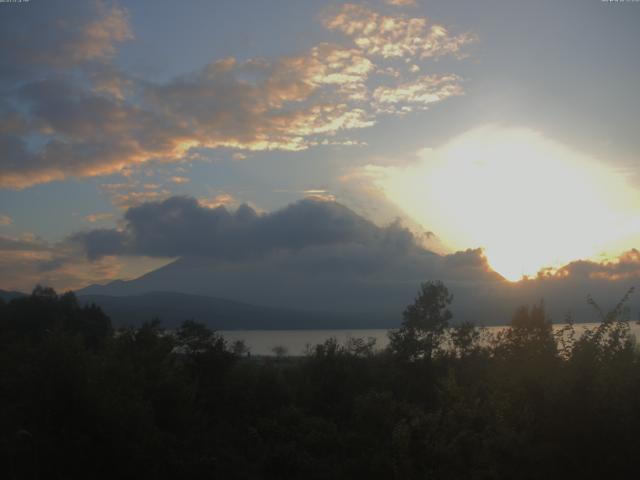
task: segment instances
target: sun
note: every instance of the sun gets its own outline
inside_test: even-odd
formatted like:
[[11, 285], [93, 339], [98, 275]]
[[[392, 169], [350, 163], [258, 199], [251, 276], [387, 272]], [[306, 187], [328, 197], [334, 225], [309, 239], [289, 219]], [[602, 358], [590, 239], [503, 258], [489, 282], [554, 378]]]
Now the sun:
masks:
[[637, 228], [640, 215], [639, 193], [629, 185], [625, 176], [606, 165], [549, 139], [530, 129], [489, 126], [473, 130], [460, 136], [441, 148], [422, 150], [419, 162], [403, 167], [369, 167], [369, 172], [386, 195], [413, 219], [434, 232], [452, 249], [482, 247], [491, 266], [506, 279], [516, 281], [525, 276], [534, 276], [543, 268], [560, 266], [577, 259], [593, 258], [613, 247], [638, 240], [638, 231], [630, 231], [630, 224]]

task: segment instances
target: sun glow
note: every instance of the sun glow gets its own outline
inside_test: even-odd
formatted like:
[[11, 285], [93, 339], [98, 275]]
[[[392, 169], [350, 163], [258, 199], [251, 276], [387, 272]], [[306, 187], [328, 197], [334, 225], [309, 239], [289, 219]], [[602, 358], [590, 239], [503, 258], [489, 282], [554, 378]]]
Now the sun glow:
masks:
[[424, 150], [419, 161], [405, 167], [368, 167], [369, 172], [386, 195], [416, 221], [438, 234], [447, 245], [454, 249], [483, 246], [490, 265], [505, 278], [514, 281], [526, 276], [535, 276], [541, 269], [559, 267], [573, 260], [593, 258], [607, 252], [613, 254], [636, 245], [640, 237], [640, 197], [623, 176], [604, 164], [550, 140], [529, 129], [508, 129], [492, 126], [477, 129], [460, 136], [441, 148]]

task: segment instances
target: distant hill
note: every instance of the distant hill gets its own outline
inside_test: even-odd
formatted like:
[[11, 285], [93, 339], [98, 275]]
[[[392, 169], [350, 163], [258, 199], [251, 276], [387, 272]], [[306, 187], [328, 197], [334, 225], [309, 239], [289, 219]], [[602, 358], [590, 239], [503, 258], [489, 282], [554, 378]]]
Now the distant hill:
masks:
[[3, 301], [8, 302], [15, 298], [18, 298], [23, 297], [28, 295], [28, 294], [16, 291], [10, 291], [0, 290], [0, 297]]
[[[412, 301], [419, 281], [391, 281], [392, 285], [388, 286], [388, 280], [372, 278], [365, 274], [357, 274], [346, 272], [344, 277], [336, 278], [333, 274], [327, 275], [310, 266], [292, 271], [276, 264], [263, 268], [246, 261], [239, 270], [233, 265], [208, 258], [181, 258], [132, 280], [116, 280], [103, 285], [91, 285], [77, 291], [78, 295], [104, 295], [118, 297], [142, 295], [152, 292], [173, 292], [210, 298], [225, 299], [244, 304], [298, 312], [330, 312], [331, 318], [365, 318], [372, 320], [366, 325], [395, 322], [399, 324], [404, 307]], [[343, 328], [352, 328], [349, 324]]]
[[399, 325], [400, 318], [374, 319], [362, 314], [345, 314], [308, 311], [258, 306], [212, 297], [171, 292], [151, 292], [145, 294], [125, 296], [95, 295], [78, 295], [79, 300], [85, 304], [93, 302], [100, 306], [111, 319], [115, 326], [135, 326], [154, 318], [159, 318], [166, 327], [174, 327], [186, 319], [193, 319], [206, 324], [213, 329], [222, 330], [265, 329], [324, 329], [353, 328], [387, 328]]
[[[152, 292], [135, 295], [119, 296], [96, 294], [83, 294], [83, 290], [76, 292], [80, 303], [85, 304], [94, 303], [100, 306], [111, 319], [114, 326], [138, 326], [145, 322], [158, 317], [165, 327], [172, 328], [184, 320], [191, 319], [204, 323], [215, 330], [230, 330], [263, 329], [267, 330], [288, 329], [316, 329], [391, 328], [399, 325], [400, 318], [371, 317], [365, 314], [310, 311], [282, 308], [260, 306], [207, 296], [172, 292]], [[29, 295], [21, 292], [0, 290], [0, 298], [6, 302]]]

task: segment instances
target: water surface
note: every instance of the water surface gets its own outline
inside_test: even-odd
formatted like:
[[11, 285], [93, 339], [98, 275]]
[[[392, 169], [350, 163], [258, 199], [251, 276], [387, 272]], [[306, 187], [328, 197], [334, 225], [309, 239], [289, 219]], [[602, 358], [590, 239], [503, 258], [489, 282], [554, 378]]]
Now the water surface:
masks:
[[[308, 346], [312, 346], [323, 342], [330, 338], [336, 338], [339, 343], [343, 343], [349, 338], [374, 338], [376, 342], [376, 349], [384, 349], [389, 343], [388, 335], [389, 329], [353, 329], [349, 330], [335, 329], [325, 330], [247, 330], [219, 331], [230, 343], [236, 340], [243, 340], [250, 349], [252, 355], [274, 355], [273, 347], [284, 347], [288, 355], [300, 355], [304, 354]], [[587, 327], [591, 328], [598, 324], [595, 323], [574, 324], [577, 338]], [[640, 340], [640, 325], [630, 322], [630, 330]], [[492, 326], [485, 329], [491, 333], [496, 333], [507, 327], [504, 326]], [[554, 325], [554, 330], [562, 328], [563, 324]]]

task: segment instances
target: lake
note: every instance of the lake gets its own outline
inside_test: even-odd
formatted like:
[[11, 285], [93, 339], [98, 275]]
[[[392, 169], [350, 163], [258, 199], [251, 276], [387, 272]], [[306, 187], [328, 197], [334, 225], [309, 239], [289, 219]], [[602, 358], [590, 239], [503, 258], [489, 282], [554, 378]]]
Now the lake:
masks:
[[[349, 338], [376, 338], [376, 349], [384, 349], [389, 343], [388, 335], [389, 329], [369, 329], [337, 330], [332, 330], [249, 330], [219, 331], [228, 341], [243, 340], [249, 348], [253, 355], [274, 355], [272, 348], [279, 346], [284, 347], [289, 355], [303, 355], [308, 345], [315, 345], [321, 343], [330, 338], [336, 338], [341, 345]], [[581, 335], [585, 328], [596, 327], [596, 323], [574, 324], [577, 336]], [[630, 330], [640, 340], [640, 325], [630, 321]], [[490, 333], [495, 333], [507, 327], [504, 326], [485, 327]], [[563, 324], [554, 325], [554, 330], [562, 328]]]

